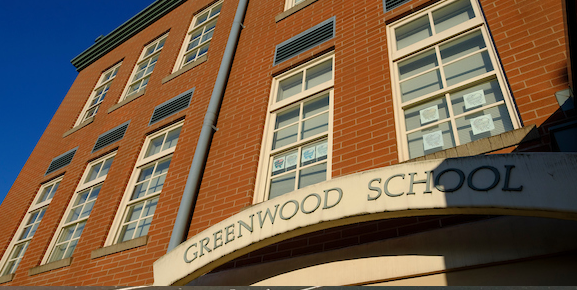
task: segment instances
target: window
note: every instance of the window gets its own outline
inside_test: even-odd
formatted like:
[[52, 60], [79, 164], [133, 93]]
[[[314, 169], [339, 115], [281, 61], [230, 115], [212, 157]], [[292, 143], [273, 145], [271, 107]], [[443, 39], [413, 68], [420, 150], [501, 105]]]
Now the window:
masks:
[[2, 263], [3, 267], [1, 271], [1, 276], [12, 274], [15, 272], [25, 253], [37, 229], [40, 224], [49, 204], [54, 196], [63, 177], [60, 177], [45, 184], [41, 187], [27, 213], [2, 258]]
[[276, 197], [303, 187], [321, 182], [330, 178], [332, 125], [332, 117], [334, 74], [334, 56], [330, 54], [281, 75], [274, 79], [263, 143], [263, 153], [259, 167], [259, 178], [254, 202], [259, 202]]
[[53, 238], [50, 244], [49, 249], [44, 258], [42, 263], [48, 263], [71, 257], [80, 238], [86, 223], [92, 210], [105, 179], [108, 173], [116, 152], [114, 152], [88, 164], [79, 184], [76, 189], [76, 193], [69, 204], [65, 214], [58, 227], [57, 233]]
[[391, 65], [399, 157], [401, 161], [421, 156], [505, 132], [521, 126], [498, 59], [481, 12], [476, 0], [454, 0], [440, 2], [423, 11], [394, 23], [388, 27], [389, 54]]
[[286, 0], [285, 3], [285, 9], [283, 10], [287, 10], [295, 6], [300, 3], [306, 1], [304, 0]]
[[193, 62], [207, 53], [209, 48], [210, 44], [223, 3], [221, 0], [213, 5], [194, 16], [190, 26], [182, 48], [173, 71], [174, 72], [188, 64]]
[[159, 57], [161, 51], [164, 45], [167, 38], [168, 34], [165, 34], [145, 47], [142, 52], [140, 57], [133, 71], [128, 84], [123, 94], [124, 98], [121, 98], [120, 102], [121, 101], [134, 94], [142, 90], [147, 86], [150, 77], [154, 69]]
[[119, 243], [147, 235], [168, 171], [172, 156], [177, 144], [182, 125], [182, 121], [161, 131], [153, 134], [147, 137], [126, 190], [125, 195], [117, 213], [115, 220], [112, 226], [113, 230], [109, 236], [106, 243], [108, 245]]
[[96, 87], [91, 94], [80, 115], [75, 125], [76, 126], [90, 118], [94, 116], [97, 112], [101, 103], [102, 103], [110, 87], [112, 82], [116, 75], [122, 63], [119, 63], [102, 73], [97, 83]]

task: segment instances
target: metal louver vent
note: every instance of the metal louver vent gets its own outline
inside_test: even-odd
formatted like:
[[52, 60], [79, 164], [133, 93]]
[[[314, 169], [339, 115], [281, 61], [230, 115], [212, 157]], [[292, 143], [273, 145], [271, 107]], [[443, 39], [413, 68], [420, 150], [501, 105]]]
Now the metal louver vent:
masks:
[[161, 120], [182, 110], [188, 107], [192, 99], [192, 96], [194, 92], [194, 88], [189, 90], [161, 104], [155, 107], [149, 123], [149, 125], [153, 124]]
[[111, 144], [122, 139], [123, 138], [128, 126], [130, 122], [129, 120], [128, 122], [127, 122], [116, 127], [100, 135], [97, 140], [92, 150], [92, 152], [94, 152]]
[[412, 1], [410, 0], [383, 0], [383, 3], [385, 12], [392, 10], [397, 7], [407, 2]]
[[335, 16], [311, 28], [276, 46], [273, 66], [276, 65], [328, 40], [334, 38], [335, 34]]
[[70, 164], [73, 158], [78, 147], [75, 148], [59, 156], [54, 158], [51, 162], [45, 174], [46, 175], [47, 175]]

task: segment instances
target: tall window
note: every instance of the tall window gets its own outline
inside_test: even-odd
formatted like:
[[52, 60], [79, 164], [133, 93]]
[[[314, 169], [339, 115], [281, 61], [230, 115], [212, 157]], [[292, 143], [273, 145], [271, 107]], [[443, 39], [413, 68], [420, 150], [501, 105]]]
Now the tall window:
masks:
[[144, 48], [138, 61], [132, 73], [127, 86], [120, 101], [121, 101], [142, 90], [146, 87], [157, 62], [161, 51], [169, 34], [167, 33], [151, 43]]
[[2, 258], [2, 266], [1, 275], [13, 274], [16, 270], [24, 255], [47, 209], [49, 204], [54, 196], [63, 177], [60, 177], [45, 184], [41, 187], [27, 213]]
[[119, 243], [147, 235], [168, 171], [172, 156], [177, 144], [182, 125], [182, 121], [161, 131], [153, 134], [147, 137], [143, 149], [140, 154], [124, 197], [112, 227], [113, 229], [107, 240], [107, 244]]
[[43, 260], [43, 263], [52, 262], [71, 257], [76, 247], [102, 186], [112, 164], [116, 151], [88, 164], [81, 180], [63, 218], [60, 223], [57, 231], [49, 247], [49, 250]]
[[119, 63], [102, 73], [97, 83], [96, 87], [91, 94], [80, 115], [80, 116], [75, 125], [76, 126], [90, 118], [94, 116], [97, 112], [101, 103], [102, 103], [110, 87], [112, 82], [116, 75], [122, 63]]
[[188, 32], [180, 52], [173, 72], [193, 62], [207, 53], [209, 48], [210, 44], [223, 3], [223, 1], [219, 1], [210, 7], [195, 15], [192, 21]]
[[303, 187], [324, 181], [330, 178], [333, 92], [334, 80], [334, 58], [332, 54], [312, 61], [277, 77], [273, 81], [271, 99], [269, 103], [269, 110], [263, 143], [264, 157], [260, 162], [259, 169], [259, 178], [257, 191], [263, 192], [255, 195], [255, 203], [276, 197]]
[[396, 22], [388, 27], [389, 54], [391, 65], [398, 142], [400, 160], [406, 160], [502, 133], [520, 127], [520, 123], [498, 59], [478, 4], [476, 0], [451, 0], [440, 2], [423, 11]]

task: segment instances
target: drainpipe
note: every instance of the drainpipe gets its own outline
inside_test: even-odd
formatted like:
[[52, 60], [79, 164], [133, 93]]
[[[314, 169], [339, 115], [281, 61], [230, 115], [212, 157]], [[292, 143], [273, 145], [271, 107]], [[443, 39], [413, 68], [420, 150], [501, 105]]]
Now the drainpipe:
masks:
[[189, 229], [194, 207], [202, 178], [203, 171], [205, 166], [213, 134], [217, 129], [215, 126], [224, 94], [224, 91], [233, 60], [234, 54], [239, 38], [243, 20], [248, 3], [248, 0], [239, 0], [235, 16], [218, 73], [204, 120], [187, 180], [180, 204], [179, 209], [173, 229], [167, 252], [169, 252], [186, 240]]

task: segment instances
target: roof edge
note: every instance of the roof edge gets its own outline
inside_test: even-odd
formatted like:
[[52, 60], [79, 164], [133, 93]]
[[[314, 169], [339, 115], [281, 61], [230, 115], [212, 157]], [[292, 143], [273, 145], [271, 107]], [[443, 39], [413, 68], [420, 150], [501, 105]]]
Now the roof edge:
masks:
[[77, 71], [81, 71], [110, 51], [117, 47], [174, 9], [188, 0], [157, 0], [140, 12], [118, 27], [71, 60], [71, 64], [75, 66]]

